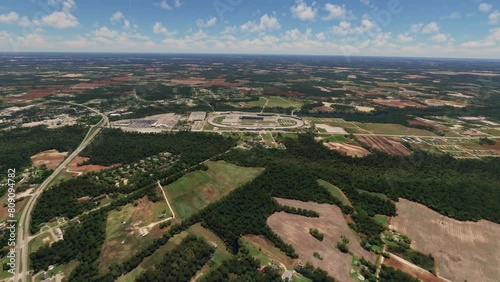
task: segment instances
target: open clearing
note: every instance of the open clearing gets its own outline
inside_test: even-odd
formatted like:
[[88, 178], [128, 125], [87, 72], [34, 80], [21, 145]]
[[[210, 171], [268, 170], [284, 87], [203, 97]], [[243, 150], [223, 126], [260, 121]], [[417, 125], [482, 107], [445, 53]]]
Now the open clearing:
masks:
[[[152, 203], [146, 196], [134, 202], [138, 205], [130, 204], [126, 205], [119, 210], [112, 211], [108, 216], [106, 226], [106, 238], [101, 250], [100, 262], [100, 268], [102, 272], [106, 272], [109, 266], [115, 264], [120, 264], [145, 247], [155, 239], [160, 237], [166, 231], [159, 229], [158, 225], [154, 226], [147, 235], [141, 236], [139, 229], [153, 222], [159, 220], [154, 210], [162, 210], [167, 205], [162, 202]], [[154, 207], [162, 205], [160, 208]]]
[[165, 187], [164, 187], [176, 215], [182, 220], [188, 217], [207, 206], [208, 204], [221, 198], [236, 188], [252, 180], [264, 170], [261, 168], [245, 168], [221, 161], [217, 162], [207, 162], [208, 171], [195, 171], [187, 174], [175, 182]]
[[61, 153], [56, 150], [47, 150], [49, 151], [44, 151], [32, 156], [31, 159], [35, 167], [40, 166], [44, 164], [46, 165], [48, 169], [54, 169], [63, 161], [67, 154], [67, 152], [63, 152]]
[[273, 261], [280, 263], [286, 266], [287, 270], [293, 269], [296, 263], [296, 260], [290, 258], [276, 247], [266, 238], [262, 236], [252, 235], [246, 235], [241, 238], [243, 245], [250, 250], [250, 254], [256, 259], [260, 261], [261, 265], [266, 266]]
[[80, 173], [93, 172], [98, 171], [109, 168], [111, 167], [109, 167], [98, 165], [83, 165], [79, 166], [79, 164], [81, 164], [89, 160], [89, 158], [77, 156], [69, 165], [68, 171], [73, 172]]
[[334, 142], [331, 142], [327, 143], [323, 143], [323, 145], [332, 150], [335, 150], [343, 153], [349, 156], [354, 157], [362, 157], [366, 156], [370, 154], [370, 152], [364, 148], [359, 146], [345, 143]]
[[345, 205], [352, 206], [352, 205], [347, 197], [342, 191], [341, 189], [334, 185], [326, 181], [320, 179], [316, 180], [318, 181], [319, 185], [327, 189], [334, 197], [338, 199]]
[[[352, 256], [348, 254], [341, 253], [336, 247], [336, 243], [341, 240], [341, 235], [345, 236], [351, 241], [348, 245], [350, 251], [358, 257], [364, 257], [370, 261], [375, 262], [376, 255], [365, 250], [360, 245], [360, 239], [348, 226], [346, 221], [339, 207], [332, 205], [309, 202], [303, 202], [294, 200], [276, 199], [279, 204], [305, 209], [314, 210], [320, 214], [320, 218], [312, 218], [281, 212], [276, 213], [268, 218], [267, 223], [285, 242], [291, 244], [295, 249], [299, 255], [301, 260], [309, 262], [315, 267], [319, 267], [327, 271], [332, 276], [341, 281], [350, 281], [350, 277], [349, 272], [351, 268]], [[316, 228], [325, 235], [323, 241], [319, 241], [309, 234], [309, 228]], [[324, 260], [319, 260], [313, 256], [313, 252], [318, 252]]]
[[365, 144], [370, 147], [390, 154], [403, 156], [411, 154], [411, 151], [403, 145], [395, 138], [378, 136], [357, 136], [358, 139]]
[[396, 269], [399, 269], [415, 277], [416, 277], [422, 281], [429, 282], [446, 282], [446, 280], [435, 276], [429, 272], [408, 262], [401, 258], [391, 253], [391, 259], [384, 259], [384, 264], [388, 266], [392, 267]]
[[274, 107], [291, 108], [300, 107], [302, 103], [297, 101], [292, 100], [275, 96], [268, 96], [264, 97], [260, 97], [258, 101], [250, 102], [245, 105], [257, 107], [262, 107], [266, 104], [266, 108], [276, 108]]
[[422, 205], [401, 198], [396, 205], [398, 216], [392, 219], [391, 228], [410, 237], [413, 241], [412, 248], [425, 254], [431, 253], [435, 257], [437, 274], [452, 281], [478, 281], [489, 282], [497, 281], [500, 276], [500, 229], [500, 225], [484, 220], [477, 222], [461, 222], [442, 215]]
[[355, 122], [356, 125], [361, 128], [371, 132], [374, 134], [400, 135], [423, 136], [436, 136], [435, 134], [427, 130], [420, 129], [407, 127], [399, 124], [395, 124], [373, 123], [363, 123]]

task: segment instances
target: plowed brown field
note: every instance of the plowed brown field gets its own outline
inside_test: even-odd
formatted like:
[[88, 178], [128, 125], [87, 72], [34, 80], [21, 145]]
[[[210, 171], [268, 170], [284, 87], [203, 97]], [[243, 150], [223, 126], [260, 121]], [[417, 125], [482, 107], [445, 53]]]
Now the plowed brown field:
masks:
[[396, 155], [400, 155], [402, 156], [411, 154], [411, 151], [403, 145], [395, 138], [379, 136], [357, 136], [358, 139], [370, 147], [380, 151], [387, 152], [385, 153]]
[[392, 219], [391, 228], [410, 237], [413, 241], [411, 247], [425, 254], [431, 253], [435, 257], [437, 274], [452, 281], [465, 281], [498, 282], [500, 275], [500, 225], [495, 223], [483, 220], [476, 222], [462, 222], [446, 217], [422, 205], [401, 198], [396, 205], [398, 216]]
[[[305, 209], [314, 210], [320, 214], [320, 218], [312, 218], [281, 212], [276, 213], [268, 218], [267, 223], [285, 242], [290, 244], [294, 247], [302, 261], [310, 262], [313, 266], [321, 268], [325, 270], [332, 276], [341, 281], [351, 281], [349, 274], [351, 268], [352, 256], [348, 254], [341, 253], [336, 247], [337, 242], [341, 241], [341, 235], [345, 236], [351, 241], [348, 245], [350, 251], [358, 257], [363, 257], [375, 263], [376, 255], [368, 252], [361, 247], [357, 235], [349, 228], [345, 219], [341, 211], [337, 206], [325, 204], [320, 204], [312, 202], [303, 202], [294, 200], [276, 199], [279, 204]], [[324, 241], [319, 241], [309, 234], [309, 228], [317, 228], [320, 232], [324, 234]], [[319, 260], [312, 255], [316, 250], [324, 260]]]

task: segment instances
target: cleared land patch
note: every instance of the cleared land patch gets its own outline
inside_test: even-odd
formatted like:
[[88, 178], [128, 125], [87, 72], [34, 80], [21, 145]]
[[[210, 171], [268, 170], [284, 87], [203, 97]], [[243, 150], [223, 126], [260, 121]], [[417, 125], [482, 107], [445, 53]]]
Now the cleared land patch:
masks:
[[40, 166], [44, 164], [47, 166], [47, 169], [54, 169], [63, 161], [67, 154], [67, 152], [61, 152], [61, 153], [56, 150], [46, 150], [48, 151], [44, 151], [32, 156], [31, 159], [35, 167]]
[[73, 172], [82, 173], [100, 171], [100, 170], [110, 168], [110, 167], [103, 166], [99, 165], [79, 165], [89, 160], [89, 158], [77, 156], [69, 165], [68, 171]]
[[207, 162], [208, 171], [197, 171], [189, 173], [170, 185], [164, 187], [166, 193], [176, 214], [181, 220], [188, 217], [207, 206], [208, 204], [221, 198], [236, 188], [252, 180], [264, 170], [261, 168], [245, 168], [221, 161], [217, 162]]
[[356, 157], [362, 157], [366, 156], [370, 154], [370, 152], [364, 148], [359, 146], [345, 143], [333, 142], [329, 142], [327, 143], [323, 143], [324, 146], [332, 150], [335, 150], [343, 153], [349, 156]]
[[395, 255], [391, 254], [391, 257], [388, 259], [384, 259], [384, 265], [392, 267], [396, 269], [399, 269], [415, 277], [416, 277], [422, 281], [429, 282], [446, 282], [446, 280], [442, 278], [435, 276], [429, 272], [410, 263], [399, 257]]
[[143, 197], [134, 203], [124, 206], [119, 210], [112, 211], [108, 216], [106, 227], [106, 238], [101, 250], [100, 262], [100, 267], [101, 271], [106, 272], [109, 266], [115, 264], [120, 264], [135, 254], [142, 249], [146, 247], [155, 239], [161, 237], [165, 231], [156, 226], [149, 230], [147, 235], [142, 237], [140, 229], [144, 230], [146, 225], [158, 220], [154, 210], [160, 209], [154, 206], [164, 205], [161, 202], [153, 203], [146, 198], [148, 197]]
[[279, 264], [283, 264], [288, 269], [293, 269], [294, 265], [296, 264], [296, 260], [290, 258], [273, 245], [269, 240], [262, 236], [252, 235], [246, 235], [241, 238], [243, 245], [250, 249], [250, 254], [255, 258], [260, 261], [261, 265], [266, 266], [273, 261]]
[[357, 136], [357, 138], [368, 146], [377, 150], [385, 152], [389, 154], [404, 156], [406, 155], [410, 155], [411, 151], [403, 145], [395, 138], [378, 136]]
[[477, 222], [461, 222], [442, 215], [422, 205], [401, 198], [396, 205], [398, 216], [392, 219], [391, 228], [402, 234], [409, 236], [412, 240], [412, 248], [424, 254], [430, 253], [434, 256], [438, 275], [453, 281], [480, 281], [489, 282], [497, 281], [500, 276], [500, 252], [500, 225], [484, 220]]
[[427, 130], [406, 127], [402, 125], [398, 124], [371, 123], [360, 123], [356, 122], [355, 124], [361, 128], [371, 132], [374, 134], [402, 135], [423, 136], [436, 136], [435, 134]]
[[[332, 205], [309, 202], [303, 202], [294, 200], [276, 199], [279, 204], [316, 211], [320, 214], [320, 218], [312, 218], [281, 212], [276, 213], [268, 218], [267, 223], [284, 241], [292, 245], [299, 255], [301, 260], [310, 262], [313, 266], [322, 268], [335, 278], [341, 281], [350, 281], [350, 277], [349, 273], [351, 266], [352, 256], [339, 251], [336, 246], [337, 242], [341, 240], [342, 235], [346, 236], [350, 242], [348, 245], [350, 251], [355, 255], [359, 257], [364, 257], [370, 261], [375, 262], [376, 255], [365, 250], [359, 245], [360, 239], [349, 227], [339, 207]], [[319, 241], [309, 234], [309, 228], [316, 228], [321, 232], [325, 234], [323, 241]], [[323, 259], [320, 260], [314, 257], [313, 252], [318, 252]]]

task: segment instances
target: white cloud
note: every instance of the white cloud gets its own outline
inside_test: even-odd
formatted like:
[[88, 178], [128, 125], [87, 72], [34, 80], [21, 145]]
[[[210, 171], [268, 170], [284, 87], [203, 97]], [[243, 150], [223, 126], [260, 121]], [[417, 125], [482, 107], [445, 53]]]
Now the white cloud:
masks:
[[123, 22], [124, 27], [127, 29], [130, 27], [130, 22], [121, 11], [117, 11], [111, 16], [110, 20], [112, 23], [116, 23]]
[[19, 19], [19, 15], [15, 12], [11, 12], [7, 14], [0, 14], [0, 23], [5, 24], [16, 24]]
[[217, 24], [217, 18], [215, 17], [211, 17], [205, 21], [201, 19], [198, 19], [197, 22], [197, 26], [200, 28], [206, 28], [211, 27]]
[[398, 41], [404, 43], [411, 42], [415, 39], [407, 32], [403, 33], [402, 33], [398, 35]]
[[52, 14], [42, 17], [41, 22], [46, 25], [52, 27], [62, 29], [64, 28], [75, 27], [79, 25], [77, 18], [70, 13], [64, 12], [65, 11], [60, 11], [58, 12], [53, 12]]
[[500, 42], [500, 28], [493, 28], [495, 29], [490, 29], [489, 34], [484, 40], [473, 41], [469, 41], [464, 43], [460, 46], [470, 48], [480, 48], [496, 46], [498, 42], [499, 44]]
[[361, 25], [353, 27], [350, 22], [345, 21], [341, 21], [338, 25], [332, 27], [332, 32], [339, 35], [360, 34], [364, 34], [375, 31], [377, 29], [377, 25], [372, 21], [366, 18], [361, 21]]
[[345, 7], [346, 6], [341, 6], [332, 4], [330, 3], [326, 3], [323, 9], [329, 13], [327, 16], [323, 17], [324, 20], [341, 19], [345, 18], [347, 15], [347, 11]]
[[290, 9], [292, 16], [302, 21], [311, 21], [315, 20], [317, 15], [318, 9], [313, 6], [315, 6], [315, 2], [310, 6], [308, 6], [306, 2], [303, 0], [298, 0], [297, 2], [296, 0], [296, 5], [292, 6]]
[[173, 6], [166, 1], [168, 0], [163, 0], [157, 4], [161, 9], [170, 10], [174, 9], [172, 7], [179, 8], [182, 6], [182, 2], [179, 0], [174, 0], [173, 2]]
[[52, 13], [41, 18], [39, 22], [47, 26], [61, 29], [66, 28], [75, 27], [79, 25], [78, 19], [72, 14], [72, 10], [77, 6], [74, 0], [49, 0], [49, 4], [56, 6], [62, 5], [62, 11], [56, 11]]
[[435, 22], [431, 22], [423, 27], [421, 32], [425, 34], [438, 33], [440, 30], [439, 25]]
[[423, 23], [418, 23], [420, 24], [415, 24], [411, 25], [410, 30], [412, 31], [410, 32], [416, 33], [420, 32], [422, 29], [424, 25]]
[[269, 16], [268, 14], [264, 14], [260, 19], [260, 23], [255, 23], [254, 21], [250, 21], [240, 26], [241, 31], [252, 32], [257, 32], [268, 31], [277, 30], [281, 28], [281, 26], [277, 18], [273, 16]]
[[324, 41], [326, 38], [326, 36], [324, 32], [320, 32], [315, 35], [316, 39], [321, 40], [319, 41]]
[[488, 20], [489, 24], [493, 25], [497, 25], [500, 24], [500, 11], [496, 10], [494, 12], [489, 15]]
[[481, 3], [478, 8], [479, 10], [480, 11], [486, 13], [490, 11], [492, 8], [494, 6], [488, 3]]
[[172, 10], [172, 7], [168, 4], [166, 0], [162, 0], [159, 4], [160, 8], [167, 10]]
[[159, 22], [156, 22], [153, 27], [153, 32], [157, 34], [162, 34], [168, 36], [173, 35], [177, 32], [172, 32], [170, 31]]
[[440, 43], [445, 42], [449, 40], [449, 37], [446, 35], [442, 33], [439, 33], [434, 35], [429, 39], [435, 42], [439, 42]]
[[107, 27], [102, 27], [94, 31], [95, 36], [98, 37], [113, 38], [117, 37], [119, 33], [116, 31], [112, 30]]

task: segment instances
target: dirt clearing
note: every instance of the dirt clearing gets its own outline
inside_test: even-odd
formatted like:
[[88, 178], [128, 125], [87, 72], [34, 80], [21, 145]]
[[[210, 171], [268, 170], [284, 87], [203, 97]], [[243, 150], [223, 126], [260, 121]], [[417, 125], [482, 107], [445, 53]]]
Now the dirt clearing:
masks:
[[391, 267], [396, 268], [394, 269], [399, 269], [425, 282], [446, 282], [447, 280], [437, 277], [425, 270], [416, 266], [395, 255], [391, 254], [391, 259], [384, 259], [384, 264]]
[[498, 281], [500, 273], [500, 225], [495, 223], [483, 220], [476, 222], [461, 222], [442, 215], [422, 205], [401, 198], [396, 205], [398, 216], [392, 219], [391, 228], [410, 237], [413, 241], [412, 248], [425, 254], [431, 253], [435, 257], [437, 274], [452, 281], [477, 281], [488, 282]]
[[[348, 226], [346, 220], [341, 211], [337, 206], [325, 204], [320, 204], [312, 202], [303, 202], [294, 200], [276, 199], [279, 204], [305, 209], [314, 210], [320, 214], [320, 218], [312, 218], [281, 212], [276, 213], [268, 218], [267, 223], [285, 242], [291, 244], [297, 252], [301, 260], [309, 262], [315, 267], [319, 267], [327, 271], [331, 275], [341, 281], [351, 281], [349, 273], [352, 261], [352, 255], [341, 253], [336, 247], [337, 242], [341, 241], [341, 235], [346, 236], [350, 241], [348, 245], [350, 251], [358, 257], [364, 257], [370, 261], [375, 262], [376, 255], [368, 252], [361, 247], [359, 243], [360, 239]], [[309, 228], [317, 228], [320, 232], [324, 234], [324, 241], [319, 241], [309, 234]], [[318, 252], [323, 259], [318, 259], [313, 256], [313, 252]]]
[[323, 145], [332, 150], [335, 150], [343, 153], [349, 156], [354, 157], [363, 157], [369, 155], [370, 153], [369, 151], [362, 147], [350, 144], [344, 143], [332, 142], [328, 142], [330, 143], [323, 143]]
[[44, 151], [32, 156], [31, 159], [35, 167], [40, 166], [44, 164], [46, 165], [48, 169], [54, 169], [63, 161], [67, 154], [67, 152], [61, 152], [61, 153], [56, 150], [47, 150], [49, 151]]

